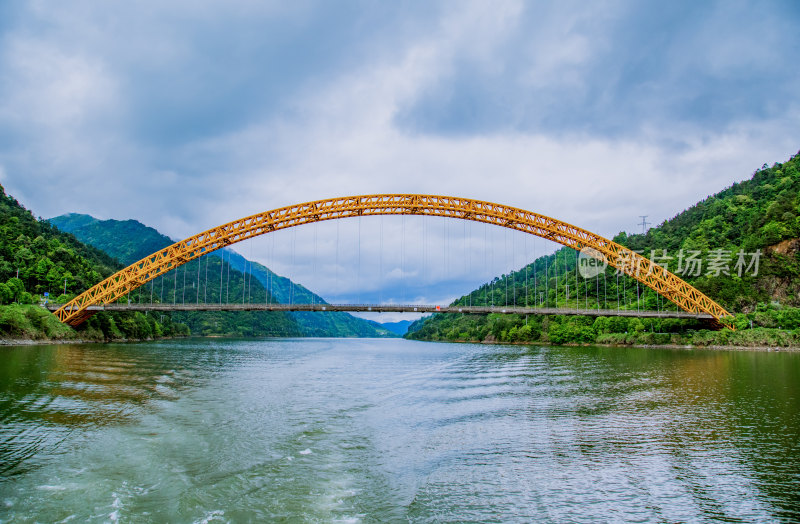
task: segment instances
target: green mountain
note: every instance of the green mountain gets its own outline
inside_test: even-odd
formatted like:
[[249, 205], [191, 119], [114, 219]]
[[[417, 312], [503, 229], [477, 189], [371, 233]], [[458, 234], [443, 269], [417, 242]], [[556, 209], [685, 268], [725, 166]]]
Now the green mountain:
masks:
[[[423, 340], [448, 340], [643, 343], [739, 343], [743, 345], [785, 345], [800, 342], [800, 327], [800, 223], [800, 157], [800, 153], [783, 164], [765, 165], [749, 178], [701, 201], [644, 234], [619, 233], [614, 240], [659, 262], [736, 314], [737, 333], [726, 330], [712, 335], [693, 321], [574, 317], [541, 317], [436, 315], [416, 322], [410, 327], [408, 337]], [[675, 309], [674, 305], [628, 277], [616, 275], [611, 268], [591, 279], [583, 279], [576, 270], [577, 253], [569, 248], [561, 248], [551, 255], [541, 257], [517, 271], [496, 278], [455, 301], [455, 305], [483, 304], [636, 309]]]
[[109, 276], [122, 267], [120, 263], [102, 251], [82, 243], [72, 235], [60, 231], [46, 221], [37, 218], [0, 187], [0, 338], [36, 338], [101, 340], [117, 338], [150, 338], [188, 333], [186, 326], [173, 322], [169, 316], [159, 320], [140, 313], [111, 314], [103, 312], [94, 316], [77, 331], [61, 323], [45, 309], [37, 305], [47, 299], [64, 301]]
[[73, 234], [82, 242], [101, 250], [120, 261], [124, 265], [128, 265], [143, 258], [156, 251], [173, 243], [169, 238], [161, 234], [157, 230], [145, 226], [134, 220], [108, 220], [102, 221], [85, 214], [71, 213], [48, 219], [48, 222], [62, 231]]
[[[158, 301], [185, 301], [187, 296], [194, 300], [220, 302], [219, 279], [207, 284], [209, 275], [224, 275], [224, 301], [274, 302], [283, 303], [326, 303], [323, 299], [303, 286], [273, 272], [263, 265], [246, 259], [231, 249], [223, 249], [179, 268], [173, 275], [159, 278], [150, 285], [152, 298]], [[91, 216], [72, 213], [53, 218], [48, 221], [61, 230], [71, 233], [84, 242], [107, 253], [128, 265], [175, 242], [170, 238], [135, 220], [99, 220]], [[290, 336], [340, 337], [375, 337], [394, 336], [392, 332], [371, 321], [364, 320], [342, 312], [317, 313], [309, 312], [270, 312], [276, 323], [279, 315], [288, 317], [280, 323], [286, 327], [286, 332], [272, 334]], [[254, 325], [261, 312], [203, 312], [199, 313], [174, 313], [172, 317], [190, 325], [193, 334], [216, 334], [223, 319], [239, 319], [228, 322], [241, 327]], [[223, 332], [245, 335], [255, 334], [251, 329]], [[160, 290], [166, 280], [166, 295], [162, 297], [156, 290]], [[234, 290], [233, 294], [228, 287], [229, 277]], [[143, 289], [145, 302], [149, 299]], [[177, 276], [178, 281], [169, 282]]]
[[[195, 260], [135, 291], [129, 299], [133, 302], [152, 302], [170, 303], [192, 301], [220, 302], [221, 297], [233, 301], [266, 301], [268, 294], [261, 285], [252, 286], [246, 275], [234, 269], [217, 257], [207, 257], [202, 260]], [[52, 225], [75, 236], [81, 241], [103, 251], [118, 260], [121, 268], [173, 243], [169, 238], [133, 220], [119, 221], [114, 220], [100, 221], [88, 215], [70, 214], [48, 220]], [[186, 325], [192, 334], [201, 335], [253, 336], [303, 336], [303, 331], [294, 318], [284, 312], [202, 312], [198, 313], [174, 312], [168, 316], [175, 322]], [[225, 288], [207, 284], [206, 278], [200, 281], [201, 269], [203, 275], [225, 275]]]

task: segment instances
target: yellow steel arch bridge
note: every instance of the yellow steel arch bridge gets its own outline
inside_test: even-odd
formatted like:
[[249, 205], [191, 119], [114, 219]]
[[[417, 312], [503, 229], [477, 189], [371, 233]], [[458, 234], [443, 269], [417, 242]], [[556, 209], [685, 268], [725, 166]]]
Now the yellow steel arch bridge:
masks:
[[77, 327], [94, 313], [94, 306], [111, 303], [155, 278], [192, 260], [229, 245], [278, 230], [321, 221], [372, 215], [415, 215], [448, 217], [491, 224], [531, 234], [575, 249], [592, 248], [612, 266], [642, 283], [674, 303], [686, 312], [710, 315], [718, 325], [732, 327], [733, 315], [707, 296], [663, 267], [617, 243], [568, 223], [526, 210], [495, 203], [466, 198], [423, 194], [378, 194], [325, 199], [280, 208], [242, 218], [216, 227], [179, 241], [132, 264], [99, 283], [67, 303], [55, 312], [61, 321]]

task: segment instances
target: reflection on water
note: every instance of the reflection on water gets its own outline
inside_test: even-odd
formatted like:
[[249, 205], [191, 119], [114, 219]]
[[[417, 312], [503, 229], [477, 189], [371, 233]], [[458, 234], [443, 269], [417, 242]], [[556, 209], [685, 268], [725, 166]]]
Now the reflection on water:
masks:
[[592, 348], [542, 348], [433, 344], [394, 340], [199, 340], [119, 345], [38, 346], [0, 349], [0, 521], [250, 521], [296, 519], [315, 521], [563, 521], [634, 520], [647, 522], [707, 520], [760, 521], [800, 519], [800, 354]]
[[12, 476], [36, 464], [46, 456], [59, 453], [61, 444], [77, 430], [87, 431], [100, 426], [133, 422], [137, 416], [154, 406], [153, 402], [162, 399], [176, 398], [179, 384], [175, 377], [175, 370], [169, 368], [169, 358], [161, 361], [131, 352], [127, 352], [91, 345], [6, 348], [2, 351], [3, 365], [0, 369], [0, 419], [3, 427], [0, 449], [0, 474]]

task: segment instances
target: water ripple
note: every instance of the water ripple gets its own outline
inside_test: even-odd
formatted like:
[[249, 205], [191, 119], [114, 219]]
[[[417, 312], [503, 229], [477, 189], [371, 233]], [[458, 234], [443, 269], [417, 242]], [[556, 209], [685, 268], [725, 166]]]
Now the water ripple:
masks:
[[0, 521], [149, 521], [219, 522], [294, 520], [321, 522], [404, 521], [557, 522], [634, 521], [800, 521], [800, 385], [800, 355], [666, 351], [595, 348], [537, 348], [419, 343], [394, 340], [216, 340], [169, 341], [143, 344], [2, 348], [5, 363], [0, 373]]

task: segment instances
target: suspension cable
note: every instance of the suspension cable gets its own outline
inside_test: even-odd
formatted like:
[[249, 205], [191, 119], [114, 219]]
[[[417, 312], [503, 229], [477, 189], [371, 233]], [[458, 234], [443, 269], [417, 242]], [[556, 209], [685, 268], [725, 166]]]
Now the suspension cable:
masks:
[[336, 224], [336, 240], [335, 263], [336, 286], [337, 296], [340, 290], [339, 262], [339, 254], [340, 232], [339, 222], [337, 219]]
[[640, 299], [639, 283], [637, 279], [636, 283], [637, 285], [636, 291], [637, 297], [637, 313], [639, 312], [640, 308], [640, 303], [639, 305]]
[[[292, 228], [292, 269], [291, 271], [294, 277], [296, 267], [296, 228]], [[290, 279], [290, 297], [289, 304], [294, 304], [294, 290], [295, 286], [294, 279]]]
[[405, 214], [401, 218], [401, 242], [400, 265], [400, 277], [401, 287], [403, 290], [403, 294], [402, 299], [404, 303], [408, 303], [408, 290], [406, 285], [405, 264], [405, 243], [406, 235]]
[[[504, 259], [508, 261], [508, 230], [504, 228], [503, 230], [504, 238]], [[505, 281], [505, 295], [504, 299], [505, 307], [508, 307], [508, 286], [509, 276], [507, 273], [504, 279]]]
[[626, 305], [626, 309], [629, 309], [629, 301], [627, 293], [627, 278], [624, 274], [623, 277], [623, 301]]
[[[492, 275], [496, 274], [494, 250], [490, 250], [490, 255], [491, 265], [490, 274]], [[491, 283], [492, 283], [491, 300], [491, 304], [493, 308], [495, 305], [495, 292], [494, 288], [495, 284], [495, 278], [492, 278]], [[492, 232], [494, 237], [496, 235], [494, 229]], [[494, 244], [494, 238], [493, 239]]]
[[[483, 224], [484, 232], [484, 274], [491, 276], [491, 272], [489, 268], [488, 259], [488, 251], [487, 228], [487, 224], [485, 223]], [[489, 285], [486, 285], [484, 292], [484, 308], [488, 305], [489, 301], [488, 299]]]
[[579, 273], [578, 269], [579, 263], [579, 254], [578, 250], [575, 250], [576, 257], [575, 258], [575, 291], [576, 313], [579, 309]]
[[[314, 222], [314, 253], [312, 265], [312, 272], [315, 283], [317, 280], [317, 267], [318, 245], [318, 226], [319, 222]], [[315, 302], [315, 295], [311, 293], [311, 299], [313, 305]]]
[[444, 279], [449, 275], [448, 258], [447, 256], [448, 252], [448, 242], [449, 238], [448, 233], [448, 222], [446, 217], [443, 217], [442, 219], [444, 235], [443, 250], [443, 259]]
[[528, 258], [528, 235], [524, 235], [524, 248], [526, 264], [525, 267], [526, 272], [525, 279], [525, 307], [528, 308], [528, 299], [529, 291], [528, 276], [530, 263], [527, 262]]
[[210, 257], [207, 253], [205, 256], [206, 263], [205, 272], [204, 295], [204, 304], [208, 303], [207, 302], [208, 296], [208, 269], [210, 258]]
[[546, 286], [545, 293], [545, 302], [544, 300], [545, 307], [549, 307], [549, 267], [548, 260], [549, 259], [545, 258], [545, 282]]
[[466, 233], [467, 221], [462, 221], [463, 229], [462, 253], [464, 265], [464, 274], [467, 275], [467, 247], [467, 240]]
[[598, 311], [600, 309], [599, 292], [599, 273], [595, 275], [596, 283], [596, 299], [597, 307]]
[[559, 279], [558, 268], [558, 255], [559, 251], [557, 250], [556, 249], [554, 262], [555, 270], [556, 287], [555, 292], [555, 307], [558, 308], [558, 297], [559, 299], [558, 290]]
[[250, 269], [248, 283], [248, 303], [252, 303], [252, 289], [253, 267], [253, 245], [254, 241], [250, 239]]
[[268, 280], [269, 292], [267, 296], [267, 302], [271, 303], [272, 299], [275, 298], [274, 291], [274, 271], [270, 268], [274, 268], [275, 258], [275, 235], [271, 235], [272, 237], [271, 241], [271, 245], [269, 249], [270, 270], [268, 274]]
[[538, 295], [537, 293], [538, 289], [537, 285], [536, 264], [537, 260], [536, 253], [536, 239], [534, 236], [533, 243], [533, 270], [534, 292], [534, 303], [538, 305]]
[[515, 268], [517, 267], [516, 262], [516, 236], [512, 234], [512, 273], [513, 277], [512, 284], [512, 298], [513, 304], [516, 308], [516, 273]]

